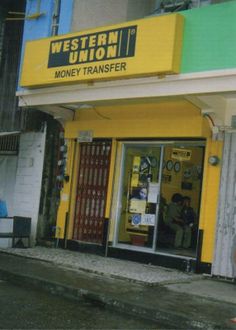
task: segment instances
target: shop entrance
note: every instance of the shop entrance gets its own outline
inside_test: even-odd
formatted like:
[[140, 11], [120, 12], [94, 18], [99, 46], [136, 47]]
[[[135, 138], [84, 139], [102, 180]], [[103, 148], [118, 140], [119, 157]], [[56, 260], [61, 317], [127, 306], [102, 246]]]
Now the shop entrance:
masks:
[[104, 231], [104, 221], [108, 181], [111, 150], [111, 141], [94, 141], [90, 143], [80, 143], [80, 152], [79, 175], [78, 181], [76, 211], [73, 236], [73, 239], [91, 243], [102, 244]]
[[120, 182], [118, 198], [118, 203], [114, 246], [133, 250], [175, 255], [181, 255], [189, 257], [196, 257], [200, 203], [202, 179], [202, 174], [204, 154], [204, 142], [199, 142], [185, 141], [175, 142], [166, 141], [164, 142], [130, 142], [124, 143], [122, 149]]

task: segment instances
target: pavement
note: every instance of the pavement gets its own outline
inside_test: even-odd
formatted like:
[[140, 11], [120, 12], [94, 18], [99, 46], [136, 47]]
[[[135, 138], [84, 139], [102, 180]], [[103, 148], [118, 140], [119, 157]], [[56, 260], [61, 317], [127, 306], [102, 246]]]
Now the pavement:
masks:
[[26, 249], [0, 248], [0, 278], [18, 284], [30, 287], [32, 286], [41, 290], [46, 290], [54, 294], [78, 300], [85, 299], [118, 311], [155, 321], [166, 329], [236, 329], [236, 283], [223, 281], [204, 275], [180, 272], [180, 271], [157, 266], [149, 265], [123, 260], [56, 248], [37, 247]]

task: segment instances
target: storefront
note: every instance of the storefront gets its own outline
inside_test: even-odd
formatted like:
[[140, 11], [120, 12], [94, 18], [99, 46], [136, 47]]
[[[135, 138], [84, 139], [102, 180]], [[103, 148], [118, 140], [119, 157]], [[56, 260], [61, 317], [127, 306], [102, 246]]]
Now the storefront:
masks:
[[[210, 258], [213, 250], [215, 217], [217, 206], [217, 193], [221, 167], [209, 164], [209, 156], [221, 157], [222, 142], [211, 140], [211, 129], [208, 121], [195, 106], [186, 101], [171, 101], [139, 104], [104, 106], [79, 110], [74, 121], [67, 122], [65, 126], [65, 134], [68, 150], [67, 171], [70, 181], [64, 185], [58, 216], [58, 226], [62, 228], [61, 237], [65, 234], [68, 239], [67, 245], [79, 248], [103, 246], [108, 255], [124, 257], [187, 269], [196, 269], [201, 258]], [[183, 229], [181, 240], [187, 244], [175, 247], [175, 231], [171, 230], [166, 222], [167, 210], [173, 196], [178, 193], [189, 199], [195, 215]], [[81, 139], [87, 138], [87, 142], [77, 142]], [[132, 118], [135, 109], [136, 119]], [[202, 265], [207, 268], [203, 260]]]
[[[190, 40], [188, 30], [184, 30], [184, 16], [179, 14], [151, 18], [69, 35], [35, 41], [27, 44], [21, 83], [27, 90], [21, 94], [21, 102], [30, 100], [31, 104], [58, 117], [63, 112], [71, 115], [64, 115], [66, 150], [66, 162], [57, 219], [57, 237], [66, 241], [67, 246], [93, 246], [95, 250], [102, 246], [104, 254], [192, 270], [209, 271], [213, 260], [222, 155], [223, 139], [205, 106], [214, 104], [218, 112], [213, 89], [220, 88], [219, 81], [224, 75], [214, 73], [210, 76], [202, 73], [181, 74], [187, 67], [186, 43]], [[179, 224], [178, 232], [168, 224], [168, 210], [177, 193], [193, 208], [193, 217], [188, 222]], [[35, 47], [42, 50], [32, 58]], [[185, 57], [181, 54], [183, 38]]]

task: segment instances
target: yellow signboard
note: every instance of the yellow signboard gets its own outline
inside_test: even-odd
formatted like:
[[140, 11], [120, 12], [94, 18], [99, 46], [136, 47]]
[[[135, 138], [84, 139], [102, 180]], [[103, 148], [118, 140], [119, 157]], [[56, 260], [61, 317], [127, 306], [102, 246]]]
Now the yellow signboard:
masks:
[[70, 83], [84, 81], [119, 78], [123, 77], [146, 76], [158, 74], [171, 73], [178, 73], [180, 65], [182, 44], [183, 24], [183, 17], [179, 14], [172, 14], [159, 17], [153, 17], [112, 26], [60, 36], [32, 41], [26, 43], [23, 67], [20, 85], [24, 87], [31, 87]]
[[172, 151], [171, 157], [174, 159], [176, 159], [180, 161], [188, 161], [190, 160], [192, 155], [192, 151], [188, 149], [183, 149], [173, 148]]

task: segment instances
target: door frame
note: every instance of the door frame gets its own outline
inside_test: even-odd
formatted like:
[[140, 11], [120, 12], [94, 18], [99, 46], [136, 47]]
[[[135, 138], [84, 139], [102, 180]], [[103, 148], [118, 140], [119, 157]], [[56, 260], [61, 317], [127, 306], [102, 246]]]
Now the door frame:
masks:
[[[156, 215], [153, 238], [152, 247], [137, 246], [118, 242], [120, 220], [119, 222], [120, 212], [122, 207], [121, 198], [122, 184], [122, 180], [124, 172], [125, 148], [126, 146], [139, 145], [151, 145], [161, 147], [160, 168], [159, 174], [160, 190], [161, 191], [162, 170], [164, 154], [164, 146], [176, 145], [176, 147], [180, 144], [186, 147], [206, 147], [206, 139], [167, 139], [147, 140], [139, 139], [141, 140], [121, 141], [121, 149], [117, 157], [116, 166], [120, 169], [118, 181], [118, 191], [113, 195], [113, 199], [116, 200], [116, 204], [111, 203], [115, 206], [114, 218], [115, 224], [114, 229], [114, 233], [112, 243], [112, 248], [124, 249], [132, 251], [143, 252], [159, 255], [168, 256], [179, 258], [193, 260], [197, 260], [199, 247], [197, 241], [196, 252], [195, 257], [192, 257], [172, 254], [167, 252], [158, 251], [155, 243], [157, 238], [158, 218], [159, 206], [156, 210]], [[204, 171], [202, 177], [200, 194], [199, 198], [201, 201], [202, 186]], [[203, 161], [204, 161], [205, 154], [205, 150], [204, 148]], [[202, 171], [204, 168], [202, 165]], [[199, 233], [199, 226], [198, 231]], [[200, 203], [199, 206], [200, 209]]]

